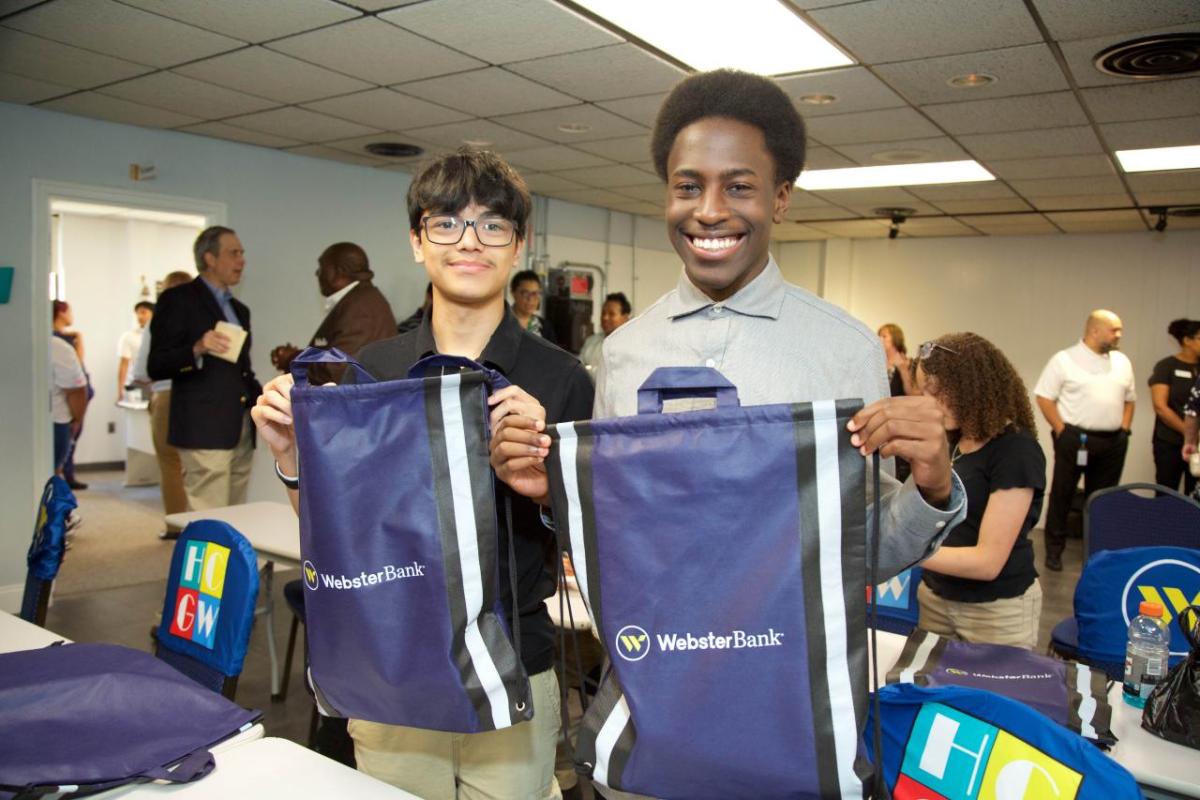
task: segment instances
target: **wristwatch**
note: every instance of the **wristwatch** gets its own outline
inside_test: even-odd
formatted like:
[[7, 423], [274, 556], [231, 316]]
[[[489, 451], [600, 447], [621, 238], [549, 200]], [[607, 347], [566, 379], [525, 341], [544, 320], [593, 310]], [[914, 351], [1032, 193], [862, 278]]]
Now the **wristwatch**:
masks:
[[274, 467], [275, 473], [281, 482], [289, 489], [298, 490], [300, 485], [298, 476], [288, 476], [283, 473], [277, 461], [274, 461]]

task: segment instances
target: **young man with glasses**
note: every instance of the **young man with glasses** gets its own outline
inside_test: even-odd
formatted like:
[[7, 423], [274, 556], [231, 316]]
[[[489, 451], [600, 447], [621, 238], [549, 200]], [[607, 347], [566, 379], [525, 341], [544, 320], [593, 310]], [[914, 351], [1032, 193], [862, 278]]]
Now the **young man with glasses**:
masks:
[[[433, 303], [416, 330], [365, 347], [357, 359], [379, 380], [402, 379], [417, 360], [434, 353], [466, 356], [503, 373], [514, 385], [490, 396], [492, 428], [503, 417], [518, 416], [530, 431], [543, 431], [546, 424], [589, 417], [594, 395], [589, 377], [575, 357], [521, 328], [503, 298], [508, 278], [524, 247], [531, 201], [523, 180], [496, 154], [465, 149], [432, 161], [414, 177], [407, 196], [413, 259], [423, 265], [433, 287]], [[473, 734], [458, 734], [351, 720], [349, 728], [359, 769], [424, 798], [560, 798], [554, 775], [555, 749], [560, 727], [558, 687], [553, 669], [554, 631], [543, 601], [554, 592], [555, 536], [542, 525], [537, 504], [512, 492], [512, 531], [506, 529], [504, 498], [508, 488], [496, 483], [502, 569], [507, 574], [508, 536], [512, 536], [516, 559], [516, 613], [520, 615], [520, 655], [533, 689], [534, 718], [506, 729]], [[253, 416], [284, 475], [296, 475], [296, 453], [290, 413], [291, 376], [282, 376], [270, 382]], [[549, 437], [535, 432], [525, 452], [542, 457], [548, 453]], [[512, 610], [508, 574], [500, 575], [503, 607]], [[522, 475], [517, 473], [509, 482], [526, 495]], [[299, 492], [288, 490], [295, 505]]]

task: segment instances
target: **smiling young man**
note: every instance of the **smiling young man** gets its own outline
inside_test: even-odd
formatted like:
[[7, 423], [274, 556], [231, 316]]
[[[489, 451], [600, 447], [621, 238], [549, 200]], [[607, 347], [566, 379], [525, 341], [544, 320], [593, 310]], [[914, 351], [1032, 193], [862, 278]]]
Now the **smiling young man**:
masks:
[[[491, 424], [510, 416], [539, 431], [545, 424], [589, 417], [594, 393], [586, 372], [573, 356], [523, 329], [505, 303], [504, 293], [509, 274], [523, 250], [531, 201], [523, 180], [494, 153], [465, 150], [433, 160], [414, 177], [407, 197], [413, 258], [423, 265], [433, 288], [433, 303], [416, 330], [365, 347], [357, 359], [379, 380], [403, 379], [414, 362], [435, 353], [465, 356], [500, 371], [514, 384], [491, 395]], [[359, 769], [424, 798], [544, 799], [561, 797], [554, 775], [555, 748], [559, 730], [559, 696], [553, 667], [554, 631], [543, 601], [553, 593], [554, 535], [541, 524], [538, 507], [524, 496], [512, 495], [512, 531], [505, 529], [504, 498], [507, 488], [496, 483], [501, 559], [500, 595], [512, 626], [507, 537], [512, 536], [516, 560], [516, 613], [520, 615], [520, 654], [533, 690], [534, 719], [505, 729], [474, 734], [457, 734], [352, 720], [349, 725]], [[292, 381], [289, 374], [270, 381], [253, 415], [283, 474], [296, 475], [296, 452], [288, 397]], [[545, 455], [549, 439], [537, 433], [529, 450]], [[288, 491], [295, 505], [299, 492]], [[519, 474], [511, 482], [522, 487]]]

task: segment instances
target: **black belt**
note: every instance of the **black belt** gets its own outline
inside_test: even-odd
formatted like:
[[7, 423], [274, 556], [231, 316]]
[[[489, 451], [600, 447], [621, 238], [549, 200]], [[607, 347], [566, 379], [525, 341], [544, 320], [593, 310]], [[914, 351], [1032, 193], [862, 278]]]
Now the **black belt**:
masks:
[[1123, 432], [1123, 429], [1109, 430], [1110, 431], [1091, 430], [1068, 424], [1066, 427], [1083, 434], [1101, 438], [1113, 437]]

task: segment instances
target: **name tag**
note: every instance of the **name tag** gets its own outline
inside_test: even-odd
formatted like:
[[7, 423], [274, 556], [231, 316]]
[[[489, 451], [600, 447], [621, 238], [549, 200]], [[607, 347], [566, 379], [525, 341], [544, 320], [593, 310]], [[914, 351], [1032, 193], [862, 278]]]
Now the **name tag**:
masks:
[[1190, 371], [1186, 370], [1176, 369], [1174, 372], [1175, 377], [1185, 378], [1191, 380], [1189, 379], [1193, 379], [1193, 375]]

